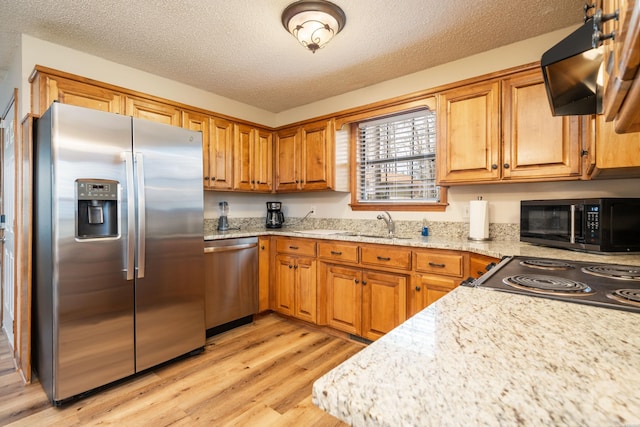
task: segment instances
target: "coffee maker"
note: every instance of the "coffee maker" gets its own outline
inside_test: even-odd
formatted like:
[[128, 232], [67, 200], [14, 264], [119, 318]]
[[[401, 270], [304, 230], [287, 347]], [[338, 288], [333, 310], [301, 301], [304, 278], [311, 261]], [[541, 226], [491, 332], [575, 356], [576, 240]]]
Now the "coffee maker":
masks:
[[283, 223], [285, 222], [284, 216], [281, 210], [281, 202], [266, 202], [267, 208], [266, 224], [266, 228], [281, 228]]

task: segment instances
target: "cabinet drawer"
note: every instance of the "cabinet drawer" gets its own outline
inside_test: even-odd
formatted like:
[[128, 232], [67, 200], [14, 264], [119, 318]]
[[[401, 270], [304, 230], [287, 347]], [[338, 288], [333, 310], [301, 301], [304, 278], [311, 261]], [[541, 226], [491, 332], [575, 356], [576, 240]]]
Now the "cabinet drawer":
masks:
[[338, 261], [357, 263], [358, 261], [358, 246], [351, 244], [330, 243], [318, 242], [318, 254], [320, 258]]
[[411, 250], [406, 248], [385, 247], [377, 246], [373, 247], [363, 246], [361, 249], [361, 260], [362, 264], [366, 264], [378, 266], [382, 266], [397, 269], [409, 270], [411, 267]]
[[278, 238], [276, 242], [276, 251], [279, 253], [297, 254], [309, 256], [316, 256], [316, 242], [311, 240], [296, 239], [292, 238]]
[[436, 252], [416, 252], [415, 269], [420, 272], [430, 273], [453, 276], [458, 277], [462, 277], [464, 270], [464, 255], [460, 254], [451, 254]]

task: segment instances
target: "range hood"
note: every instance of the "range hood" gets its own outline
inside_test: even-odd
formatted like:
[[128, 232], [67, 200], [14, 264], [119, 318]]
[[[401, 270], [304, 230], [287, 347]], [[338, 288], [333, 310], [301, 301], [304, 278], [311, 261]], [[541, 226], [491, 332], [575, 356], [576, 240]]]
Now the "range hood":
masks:
[[593, 19], [588, 19], [582, 26], [543, 54], [541, 60], [541, 65], [547, 93], [550, 103], [553, 116], [580, 115], [598, 114], [602, 113], [603, 71], [603, 47], [593, 48], [593, 40], [594, 28]]

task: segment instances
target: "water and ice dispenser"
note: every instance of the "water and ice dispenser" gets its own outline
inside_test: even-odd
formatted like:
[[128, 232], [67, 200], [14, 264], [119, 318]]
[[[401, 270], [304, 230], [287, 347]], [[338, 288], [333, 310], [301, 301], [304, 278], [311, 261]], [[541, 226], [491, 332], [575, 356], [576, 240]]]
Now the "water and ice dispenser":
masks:
[[76, 199], [77, 203], [76, 230], [76, 237], [81, 239], [114, 237], [118, 237], [118, 181], [77, 179], [76, 182]]

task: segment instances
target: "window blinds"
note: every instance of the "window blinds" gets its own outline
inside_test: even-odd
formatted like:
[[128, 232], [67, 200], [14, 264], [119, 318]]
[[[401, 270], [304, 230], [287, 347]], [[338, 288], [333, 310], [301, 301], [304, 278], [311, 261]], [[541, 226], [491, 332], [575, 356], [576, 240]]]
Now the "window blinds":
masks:
[[436, 184], [436, 113], [427, 109], [421, 111], [404, 114], [377, 120], [359, 123], [357, 154], [359, 162], [358, 179], [358, 190], [360, 202], [381, 202], [385, 201], [404, 202], [439, 202], [439, 188]]

